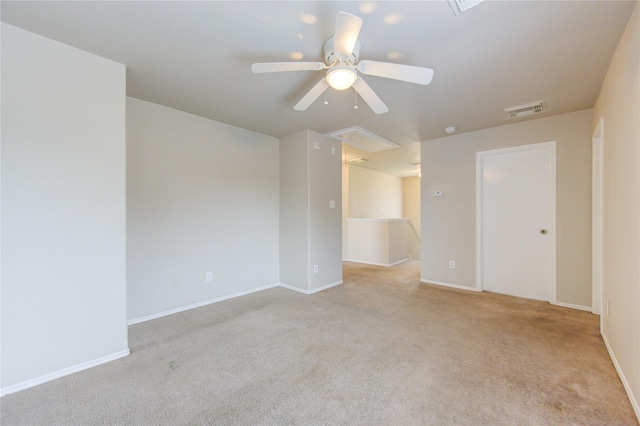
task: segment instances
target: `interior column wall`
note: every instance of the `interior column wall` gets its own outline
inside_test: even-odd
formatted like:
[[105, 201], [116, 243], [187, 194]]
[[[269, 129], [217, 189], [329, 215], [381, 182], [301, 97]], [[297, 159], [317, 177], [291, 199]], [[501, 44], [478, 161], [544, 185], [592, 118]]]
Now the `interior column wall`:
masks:
[[[349, 216], [349, 168], [345, 161], [341, 163], [342, 187], [342, 256], [345, 260], [349, 250], [347, 226], [347, 219]], [[344, 159], [346, 154], [344, 143], [342, 146], [342, 153]]]
[[339, 142], [312, 131], [307, 131], [281, 139], [280, 144], [281, 193], [280, 204], [280, 272], [281, 282], [284, 286], [306, 293], [310, 293], [342, 283], [342, 197], [341, 148]]
[[[341, 190], [342, 186], [341, 163], [341, 142], [309, 130], [309, 199], [310, 217], [309, 225], [310, 239], [309, 254], [312, 267], [309, 290], [314, 291], [324, 287], [342, 283], [342, 212], [342, 203]], [[317, 272], [312, 268], [318, 265]]]
[[308, 291], [309, 270], [309, 149], [307, 132], [303, 132], [281, 139], [279, 145], [280, 169], [280, 282], [285, 285], [297, 288], [303, 291]]

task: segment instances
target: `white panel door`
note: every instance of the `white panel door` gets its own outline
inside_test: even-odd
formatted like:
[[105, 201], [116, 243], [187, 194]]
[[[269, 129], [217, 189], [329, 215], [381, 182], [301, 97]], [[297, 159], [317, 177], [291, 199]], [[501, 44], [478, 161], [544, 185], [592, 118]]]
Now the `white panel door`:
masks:
[[545, 143], [478, 153], [478, 178], [479, 272], [480, 288], [488, 291], [534, 299], [555, 302], [555, 269], [554, 265], [555, 249], [555, 143]]

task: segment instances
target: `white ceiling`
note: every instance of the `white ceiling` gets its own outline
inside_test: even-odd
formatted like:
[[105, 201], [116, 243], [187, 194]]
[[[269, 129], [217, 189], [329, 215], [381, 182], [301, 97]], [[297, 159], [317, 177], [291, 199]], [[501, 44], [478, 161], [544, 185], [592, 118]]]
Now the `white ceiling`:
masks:
[[[276, 137], [288, 136], [309, 128], [323, 134], [356, 125], [405, 147], [415, 156], [415, 142], [442, 137], [447, 126], [457, 126], [458, 134], [518, 121], [580, 110], [594, 106], [607, 67], [634, 6], [635, 1], [487, 1], [456, 17], [447, 0], [403, 2], [247, 1], [107, 1], [43, 2], [2, 0], [1, 5], [2, 21], [127, 65], [127, 94], [132, 96]], [[387, 61], [432, 68], [436, 73], [429, 87], [370, 76], [364, 78], [391, 110], [386, 114], [376, 115], [359, 99], [359, 109], [353, 109], [354, 90], [328, 92], [329, 105], [323, 105], [324, 95], [305, 112], [293, 111], [293, 105], [323, 76], [322, 72], [302, 72], [251, 74], [251, 63], [287, 61], [294, 52], [301, 52], [303, 61], [322, 61], [322, 45], [333, 33], [336, 12], [343, 11], [363, 17], [360, 59]], [[546, 112], [529, 118], [507, 119], [504, 108], [540, 100], [545, 101]], [[314, 24], [303, 23], [304, 17], [316, 19]]]

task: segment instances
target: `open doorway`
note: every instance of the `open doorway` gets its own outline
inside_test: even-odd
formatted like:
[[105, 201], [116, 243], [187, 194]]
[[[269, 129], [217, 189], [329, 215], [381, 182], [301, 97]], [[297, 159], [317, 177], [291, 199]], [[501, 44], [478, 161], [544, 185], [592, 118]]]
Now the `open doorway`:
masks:
[[343, 260], [382, 266], [391, 266], [410, 261], [420, 261], [420, 143], [414, 143], [409, 145], [376, 152], [368, 152], [343, 143], [342, 185], [343, 225]]

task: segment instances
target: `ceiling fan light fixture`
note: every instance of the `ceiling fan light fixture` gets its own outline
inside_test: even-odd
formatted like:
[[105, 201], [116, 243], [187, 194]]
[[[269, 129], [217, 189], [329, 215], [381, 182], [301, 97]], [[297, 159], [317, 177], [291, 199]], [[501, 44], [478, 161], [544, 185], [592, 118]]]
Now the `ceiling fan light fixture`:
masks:
[[347, 89], [352, 86], [355, 82], [357, 78], [356, 72], [353, 68], [343, 65], [338, 65], [333, 67], [328, 71], [326, 76], [326, 80], [333, 89], [339, 90], [343, 90]]
[[[260, 73], [291, 71], [317, 71], [326, 70], [325, 76], [317, 82], [292, 108], [297, 111], [304, 111], [330, 87], [340, 91], [353, 87], [355, 96], [354, 109], [358, 109], [358, 96], [368, 105], [375, 114], [383, 114], [390, 110], [359, 74], [368, 75], [424, 85], [429, 85], [434, 75], [433, 69], [395, 63], [368, 60], [360, 61], [359, 56], [361, 46], [358, 38], [363, 22], [361, 18], [345, 12], [337, 12], [334, 35], [325, 41], [323, 46], [324, 62], [303, 62], [299, 61], [289, 62], [255, 63], [251, 66], [252, 73]], [[300, 52], [294, 52], [291, 57], [302, 59]], [[400, 22], [401, 16], [395, 15], [397, 19], [395, 23]], [[458, 1], [479, 1], [477, 0], [454, 0]]]

